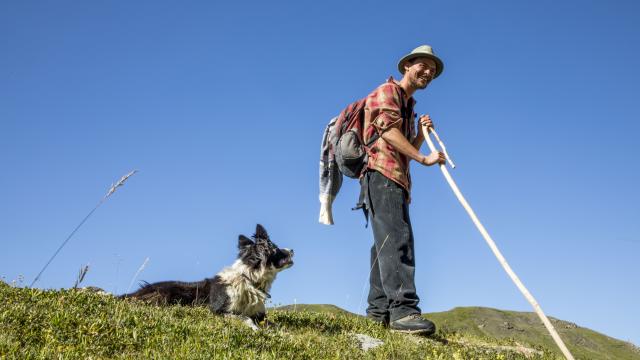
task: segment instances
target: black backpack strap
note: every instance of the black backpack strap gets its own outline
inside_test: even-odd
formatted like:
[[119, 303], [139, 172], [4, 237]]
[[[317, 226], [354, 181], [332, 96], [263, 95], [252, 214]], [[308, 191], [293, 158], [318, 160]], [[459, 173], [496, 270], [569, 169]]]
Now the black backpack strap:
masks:
[[407, 139], [410, 133], [410, 129], [409, 128], [410, 124], [409, 118], [410, 114], [407, 114], [407, 109], [405, 105], [404, 96], [405, 93], [403, 89], [399, 85], [394, 83], [396, 86], [399, 93], [399, 97], [401, 102], [400, 107], [401, 113], [401, 117], [403, 120], [403, 134]]
[[362, 209], [363, 213], [365, 217], [365, 228], [368, 227], [369, 221], [369, 214], [373, 215], [373, 208], [371, 204], [369, 190], [369, 172], [365, 171], [360, 179], [360, 193], [358, 202], [352, 210]]

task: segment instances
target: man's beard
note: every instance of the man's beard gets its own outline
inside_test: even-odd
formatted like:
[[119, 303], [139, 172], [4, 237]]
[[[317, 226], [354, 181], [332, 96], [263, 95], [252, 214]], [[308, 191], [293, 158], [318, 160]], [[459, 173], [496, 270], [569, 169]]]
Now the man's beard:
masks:
[[416, 76], [416, 77], [414, 80], [412, 85], [417, 89], [424, 89], [430, 84], [431, 80], [432, 79], [429, 79], [423, 82], [420, 78]]

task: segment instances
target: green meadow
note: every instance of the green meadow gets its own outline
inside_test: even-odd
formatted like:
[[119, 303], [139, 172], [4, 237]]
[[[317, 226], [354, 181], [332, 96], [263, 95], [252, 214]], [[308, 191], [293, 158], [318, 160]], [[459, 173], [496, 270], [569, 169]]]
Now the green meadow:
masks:
[[[44, 290], [13, 287], [0, 281], [0, 359], [300, 359], [561, 359], [550, 338], [532, 313], [521, 313], [482, 308], [457, 308], [450, 311], [424, 315], [438, 323], [438, 332], [430, 338], [394, 333], [364, 318], [331, 305], [306, 305], [286, 306], [268, 310], [269, 325], [258, 331], [253, 331], [236, 319], [213, 316], [207, 308], [182, 306], [158, 307], [131, 300], [119, 300], [111, 296], [83, 290]], [[640, 352], [631, 344], [614, 339], [568, 322], [554, 320], [554, 324], [577, 359], [640, 359]], [[365, 351], [359, 338], [364, 335], [380, 340], [381, 345]]]

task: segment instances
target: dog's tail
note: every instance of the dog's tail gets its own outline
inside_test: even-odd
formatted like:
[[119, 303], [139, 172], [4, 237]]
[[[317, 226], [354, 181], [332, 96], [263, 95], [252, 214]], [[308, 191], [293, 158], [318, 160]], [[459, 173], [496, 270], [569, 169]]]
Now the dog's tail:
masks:
[[123, 299], [132, 298], [158, 305], [178, 304], [187, 305], [204, 304], [208, 300], [210, 284], [205, 280], [197, 282], [187, 282], [169, 281], [154, 283], [149, 283], [145, 281], [140, 281], [140, 289], [132, 293], [120, 295], [118, 298]]

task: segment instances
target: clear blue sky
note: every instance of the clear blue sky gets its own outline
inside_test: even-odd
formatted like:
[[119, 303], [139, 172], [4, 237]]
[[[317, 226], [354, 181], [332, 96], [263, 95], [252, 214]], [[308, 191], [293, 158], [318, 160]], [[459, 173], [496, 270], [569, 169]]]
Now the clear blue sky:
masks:
[[[347, 182], [334, 206], [336, 226], [318, 225], [318, 160], [321, 135], [327, 121], [348, 103], [367, 94], [390, 75], [397, 76], [396, 61], [419, 44], [430, 43], [445, 62], [444, 74], [416, 96], [418, 113], [430, 113], [457, 166], [452, 175], [514, 269], [549, 314], [640, 345], [640, 265], [640, 184], [639, 106], [640, 5], [633, 1], [541, 1], [409, 1], [395, 5], [389, 2], [304, 1], [268, 2], [61, 1], [51, 2], [4, 1], [0, 8], [0, 274], [8, 283], [22, 275], [28, 285], [56, 248], [103, 196], [111, 183], [134, 168], [141, 171], [95, 213], [63, 250], [37, 284], [41, 288], [71, 287], [80, 265], [91, 264], [85, 283], [122, 293], [145, 258], [151, 258], [139, 280], [199, 280], [234, 262], [237, 234], [251, 234], [258, 221], [269, 230], [276, 244], [296, 249], [296, 266], [280, 275], [272, 290], [273, 304], [331, 303], [361, 314], [364, 309], [371, 234], [361, 214], [351, 211], [359, 191], [355, 181]], [[480, 306], [527, 311], [531, 308], [500, 267], [437, 169], [413, 166], [414, 189], [411, 212], [416, 240], [417, 286], [424, 312], [443, 311], [458, 306]]]

